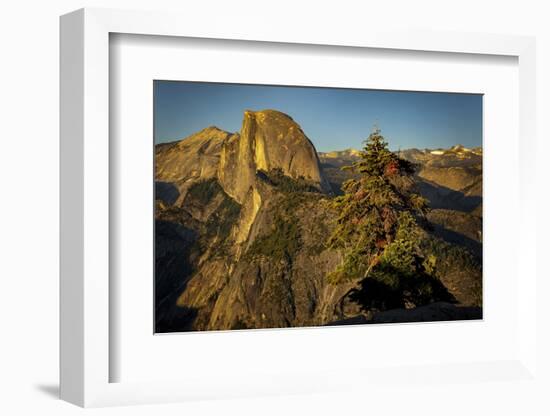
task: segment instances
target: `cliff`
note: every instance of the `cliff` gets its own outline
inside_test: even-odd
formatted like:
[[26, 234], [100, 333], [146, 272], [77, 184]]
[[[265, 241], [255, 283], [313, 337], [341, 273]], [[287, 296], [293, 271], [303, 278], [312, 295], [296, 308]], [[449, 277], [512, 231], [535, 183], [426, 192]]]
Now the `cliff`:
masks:
[[239, 133], [232, 134], [212, 126], [204, 129], [180, 141], [158, 145], [155, 154], [155, 163], [156, 167], [155, 178], [158, 183], [170, 183], [178, 189], [177, 206], [181, 204], [189, 187], [197, 181], [217, 178], [226, 193], [238, 202], [242, 204], [255, 186], [257, 172], [279, 169], [286, 175], [295, 179], [302, 178], [318, 188], [321, 192], [330, 192], [330, 187], [323, 175], [315, 148], [297, 123], [287, 115], [274, 110], [245, 111], [241, 129]]

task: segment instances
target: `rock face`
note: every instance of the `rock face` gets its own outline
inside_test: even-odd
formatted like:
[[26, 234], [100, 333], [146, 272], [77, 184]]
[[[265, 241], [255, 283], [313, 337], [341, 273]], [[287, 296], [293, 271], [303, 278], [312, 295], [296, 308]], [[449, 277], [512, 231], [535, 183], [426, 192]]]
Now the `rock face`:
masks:
[[[253, 224], [254, 230], [246, 240], [241, 243], [229, 236], [233, 248], [241, 246], [240, 250], [229, 248], [222, 252], [212, 244], [213, 252], [208, 254], [203, 264], [198, 266], [198, 273], [191, 277], [176, 303], [181, 307], [192, 308], [198, 312], [193, 324], [195, 329], [227, 329], [264, 328], [318, 325], [341, 316], [338, 302], [347, 289], [327, 285], [325, 275], [340, 262], [339, 254], [319, 246], [318, 241], [305, 239], [306, 230], [321, 232], [317, 228], [324, 222], [318, 217], [325, 214], [313, 208], [314, 202], [305, 200], [297, 202], [293, 212], [282, 212], [290, 208], [285, 194], [264, 188], [261, 193], [267, 197]], [[295, 246], [285, 245], [284, 241], [278, 240], [277, 227], [294, 230], [299, 243]], [[315, 216], [304, 215], [313, 210]], [[273, 193], [267, 198], [268, 191]], [[315, 199], [323, 197], [318, 194]]]
[[274, 185], [268, 175], [267, 179], [259, 179], [242, 205], [228, 195], [216, 179], [197, 183], [188, 190], [182, 206], [159, 206], [156, 213], [157, 229], [156, 283], [157, 287], [156, 327], [159, 332], [188, 330], [265, 328], [318, 325], [347, 316], [348, 311], [360, 312], [341, 300], [349, 287], [327, 285], [326, 276], [341, 260], [340, 254], [323, 246], [329, 228], [331, 212], [320, 206], [328, 196], [318, 191], [287, 191], [283, 185]]
[[[178, 191], [174, 203], [180, 206], [189, 187], [198, 180], [205, 180], [217, 177], [221, 150], [224, 142], [230, 139], [232, 135], [215, 127], [211, 126], [196, 133], [181, 141], [157, 145], [155, 151], [155, 180], [162, 185], [157, 186], [157, 197], [162, 200], [170, 188], [173, 192]], [[166, 191], [159, 191], [159, 188], [166, 189]]]
[[417, 174], [420, 181], [421, 190], [431, 202], [432, 208], [443, 209], [452, 209], [464, 212], [471, 212], [480, 205], [482, 197], [482, 148], [468, 149], [461, 145], [456, 145], [449, 149], [429, 150], [414, 152], [410, 150], [402, 152], [402, 156], [419, 165], [419, 169]]
[[240, 133], [232, 134], [221, 130], [214, 126], [206, 128], [180, 141], [157, 145], [155, 155], [156, 172], [155, 177], [157, 182], [174, 184], [179, 193], [176, 203], [180, 206], [189, 187], [198, 180], [217, 178], [227, 194], [240, 203], [244, 203], [245, 199], [254, 187], [257, 172], [278, 169], [291, 178], [303, 178], [318, 187], [319, 191], [330, 192], [330, 187], [323, 175], [315, 148], [297, 123], [284, 113], [273, 110], [254, 111], [245, 111]]
[[300, 128], [289, 116], [274, 110], [266, 110], [257, 112], [245, 111], [240, 135], [235, 135], [223, 142], [218, 173], [218, 177], [226, 192], [239, 202], [243, 202], [250, 189], [256, 181], [256, 172], [261, 170], [266, 172], [275, 169], [280, 169], [286, 175], [294, 179], [302, 177], [315, 184], [323, 191], [329, 191], [328, 184], [323, 176], [315, 149], [313, 145]]
[[[326, 247], [325, 242], [333, 227], [336, 214], [329, 203], [336, 181], [329, 182], [321, 162], [337, 164], [340, 158], [352, 159], [358, 157], [356, 152], [348, 151], [318, 156], [313, 145], [296, 122], [284, 114], [273, 110], [245, 111], [241, 131], [233, 134], [211, 126], [180, 141], [156, 146], [155, 316], [157, 333], [193, 330], [261, 328], [320, 325], [356, 316], [362, 312], [346, 296], [353, 284], [335, 286], [328, 284], [326, 277], [341, 261], [341, 253]], [[458, 299], [465, 304], [473, 304], [473, 289], [462, 284], [464, 267], [453, 260], [458, 257], [452, 246], [437, 245], [438, 255], [445, 262], [447, 282]]]

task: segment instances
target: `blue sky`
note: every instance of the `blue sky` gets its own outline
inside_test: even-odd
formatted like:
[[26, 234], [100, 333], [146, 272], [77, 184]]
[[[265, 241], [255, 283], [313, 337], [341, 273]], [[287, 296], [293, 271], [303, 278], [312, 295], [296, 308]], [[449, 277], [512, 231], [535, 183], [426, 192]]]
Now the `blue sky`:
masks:
[[254, 85], [168, 81], [154, 81], [154, 107], [155, 111], [154, 130], [155, 144], [184, 138], [206, 127], [213, 125], [230, 132], [240, 131], [244, 110], [276, 109], [290, 115], [300, 126], [319, 151], [340, 150], [350, 148], [361, 148], [362, 142], [370, 133], [375, 123], [379, 126], [391, 149], [424, 148], [447, 148], [459, 143], [469, 147], [482, 146], [482, 96], [474, 94], [435, 93], [346, 89], [289, 87]]

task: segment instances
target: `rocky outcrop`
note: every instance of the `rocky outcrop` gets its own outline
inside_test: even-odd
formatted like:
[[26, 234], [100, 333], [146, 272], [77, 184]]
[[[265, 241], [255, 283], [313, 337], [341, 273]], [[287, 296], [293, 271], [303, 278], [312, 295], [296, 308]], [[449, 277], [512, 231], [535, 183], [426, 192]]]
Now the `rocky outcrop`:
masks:
[[[332, 212], [323, 206], [324, 195], [320, 192], [305, 192], [287, 193], [267, 182], [260, 181], [246, 197], [244, 204], [238, 204], [238, 212], [227, 208], [228, 201], [234, 201], [214, 179], [209, 186], [214, 190], [196, 191], [206, 185], [196, 185], [190, 188], [182, 207], [157, 208], [157, 222], [166, 225], [168, 219], [174, 223], [174, 229], [186, 229], [198, 237], [191, 249], [183, 241], [173, 240], [175, 231], [162, 229], [156, 240], [169, 241], [171, 248], [192, 250], [185, 257], [193, 260], [190, 265], [177, 271], [171, 268], [172, 286], [163, 278], [163, 287], [173, 287], [178, 295], [163, 302], [164, 309], [157, 315], [157, 331], [172, 331], [224, 329], [265, 328], [320, 325], [331, 320], [344, 318], [350, 310], [354, 313], [359, 312], [342, 300], [349, 287], [329, 285], [325, 277], [341, 260], [340, 253], [325, 247], [323, 243], [330, 229]], [[170, 253], [169, 249], [162, 247], [157, 251]], [[163, 261], [162, 268], [170, 262]], [[159, 270], [159, 276], [167, 275]]]
[[173, 204], [180, 205], [191, 185], [200, 180], [205, 180], [217, 177], [220, 155], [223, 143], [231, 138], [231, 134], [212, 125], [182, 140], [174, 142], [157, 145], [155, 151], [155, 179], [157, 183], [157, 193], [159, 193], [159, 188], [165, 189], [169, 183], [178, 190], [178, 197], [173, 201], [164, 201]]
[[315, 186], [322, 192], [330, 192], [330, 187], [323, 174], [315, 148], [297, 123], [285, 114], [274, 110], [245, 111], [241, 131], [234, 134], [221, 130], [214, 126], [206, 128], [180, 141], [157, 145], [155, 155], [155, 180], [166, 190], [166, 184], [174, 185], [179, 193], [177, 200], [170, 203], [180, 206], [190, 186], [197, 181], [217, 178], [226, 193], [242, 205], [255, 185], [257, 172], [278, 169], [291, 178], [302, 178]]
[[242, 203], [247, 194], [256, 181], [256, 172], [261, 171], [269, 171], [275, 169], [279, 169], [286, 175], [292, 178], [304, 178], [317, 186], [320, 190], [329, 192], [330, 188], [323, 175], [315, 148], [298, 125], [288, 116], [280, 112], [272, 110], [257, 111], [245, 111], [242, 127], [240, 133], [223, 142], [218, 171], [218, 177], [226, 192], [236, 200]]

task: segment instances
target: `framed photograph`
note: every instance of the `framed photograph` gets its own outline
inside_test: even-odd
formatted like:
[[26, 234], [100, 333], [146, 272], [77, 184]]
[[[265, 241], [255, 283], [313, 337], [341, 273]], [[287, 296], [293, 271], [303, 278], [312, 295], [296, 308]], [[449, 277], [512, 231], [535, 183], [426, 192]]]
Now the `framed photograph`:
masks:
[[382, 389], [397, 378], [402, 388], [454, 381], [476, 385], [486, 381], [536, 382], [536, 270], [532, 259], [535, 223], [529, 166], [534, 161], [534, 39], [516, 36], [414, 32], [344, 31], [329, 38], [314, 23], [307, 33], [291, 28], [282, 33], [267, 23], [263, 30], [237, 35], [224, 26], [205, 30], [198, 19], [161, 13], [84, 9], [61, 17], [61, 398], [84, 407], [268, 395]]
[[333, 325], [482, 319], [482, 94], [279, 86], [154, 80], [155, 191], [155, 333], [194, 331], [276, 328]]

